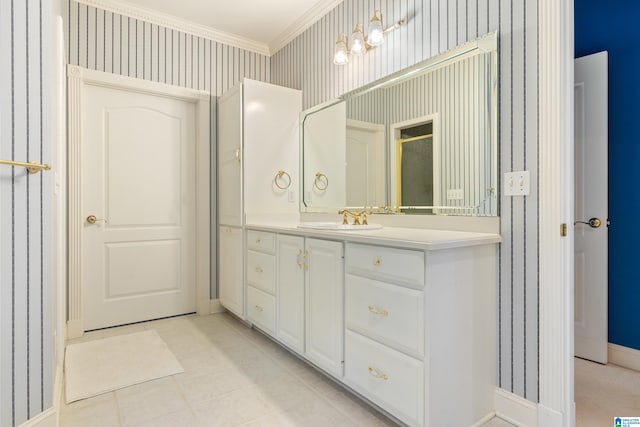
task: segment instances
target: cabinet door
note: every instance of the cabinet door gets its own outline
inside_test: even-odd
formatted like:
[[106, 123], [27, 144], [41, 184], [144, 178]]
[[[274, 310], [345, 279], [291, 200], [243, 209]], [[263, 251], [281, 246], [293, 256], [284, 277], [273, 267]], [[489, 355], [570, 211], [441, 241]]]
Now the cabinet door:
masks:
[[219, 255], [220, 263], [219, 267], [220, 281], [219, 295], [221, 304], [226, 308], [242, 318], [244, 318], [244, 298], [242, 250], [242, 229], [234, 227], [220, 227], [219, 234]]
[[343, 376], [343, 333], [344, 329], [343, 308], [343, 283], [344, 279], [343, 254], [343, 243], [314, 239], [306, 239], [306, 248], [308, 268], [306, 274], [306, 356], [313, 362], [327, 371], [339, 377]]
[[304, 353], [304, 282], [305, 278], [304, 271], [305, 266], [303, 257], [304, 245], [304, 238], [300, 237], [279, 235], [277, 239], [277, 278], [278, 282], [277, 289], [277, 338], [285, 344], [300, 353]]
[[220, 98], [218, 128], [219, 135], [218, 146], [218, 196], [219, 218], [220, 224], [238, 226], [242, 226], [242, 183], [241, 179], [242, 163], [242, 86], [239, 85], [226, 93]]
[[[299, 207], [296, 201], [299, 184], [299, 117], [301, 109], [301, 91], [248, 79], [244, 79], [243, 87], [244, 93], [244, 154], [243, 165], [247, 173], [243, 178], [245, 182], [244, 210], [247, 214], [272, 213], [283, 213], [298, 214]], [[279, 170], [288, 173], [274, 181]]]

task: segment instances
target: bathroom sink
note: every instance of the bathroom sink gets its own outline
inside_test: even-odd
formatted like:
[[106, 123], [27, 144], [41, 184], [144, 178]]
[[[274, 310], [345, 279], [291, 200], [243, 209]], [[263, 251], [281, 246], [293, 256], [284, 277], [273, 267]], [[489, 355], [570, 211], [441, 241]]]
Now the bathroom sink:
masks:
[[339, 222], [303, 222], [298, 225], [298, 228], [326, 230], [354, 231], [370, 230], [381, 229], [383, 225], [379, 224], [372, 223], [364, 225], [343, 224]]

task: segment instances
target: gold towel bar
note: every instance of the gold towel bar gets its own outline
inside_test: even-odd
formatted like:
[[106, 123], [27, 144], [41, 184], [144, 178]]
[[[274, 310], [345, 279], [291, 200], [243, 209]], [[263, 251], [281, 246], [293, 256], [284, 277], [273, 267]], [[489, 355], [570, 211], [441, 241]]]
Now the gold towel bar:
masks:
[[21, 162], [9, 160], [0, 160], [0, 164], [8, 165], [13, 166], [23, 167], [27, 168], [28, 172], [32, 174], [38, 173], [42, 170], [50, 170], [51, 166], [47, 164], [41, 164], [34, 162]]

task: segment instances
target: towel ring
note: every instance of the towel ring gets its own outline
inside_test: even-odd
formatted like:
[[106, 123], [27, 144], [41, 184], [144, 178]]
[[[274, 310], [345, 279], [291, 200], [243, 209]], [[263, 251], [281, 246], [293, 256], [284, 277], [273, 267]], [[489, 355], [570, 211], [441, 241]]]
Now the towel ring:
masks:
[[328, 182], [328, 178], [325, 174], [318, 172], [315, 175], [314, 185], [317, 189], [321, 191], [325, 191], [328, 187], [329, 181]]
[[[279, 170], [275, 176], [274, 181], [275, 186], [280, 189], [284, 190], [290, 187], [291, 183], [291, 178], [289, 174], [285, 171], [281, 170]], [[282, 186], [278, 181], [283, 179], [283, 177], [286, 177], [286, 185]]]

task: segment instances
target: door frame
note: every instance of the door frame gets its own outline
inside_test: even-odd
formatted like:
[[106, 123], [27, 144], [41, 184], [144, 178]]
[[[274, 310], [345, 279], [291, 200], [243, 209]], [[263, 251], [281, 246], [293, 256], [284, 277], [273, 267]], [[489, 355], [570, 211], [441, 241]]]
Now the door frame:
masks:
[[539, 396], [537, 416], [538, 426], [555, 427], [575, 425], [574, 379], [574, 294], [574, 256], [573, 233], [574, 203], [574, 149], [573, 145], [574, 127], [574, 40], [573, 1], [539, 0], [538, 5], [538, 49], [539, 55], [538, 96], [540, 132], [538, 140], [539, 156], [539, 259]]
[[84, 332], [84, 322], [82, 284], [82, 253], [83, 214], [81, 204], [81, 158], [83, 90], [85, 86], [96, 86], [127, 90], [145, 94], [152, 94], [193, 103], [196, 108], [196, 293], [196, 303], [197, 313], [201, 315], [208, 314], [210, 310], [210, 140], [210, 94], [206, 92], [92, 70], [68, 64], [67, 69], [68, 151], [68, 234], [67, 238], [68, 258], [68, 296], [67, 339], [81, 337]]

